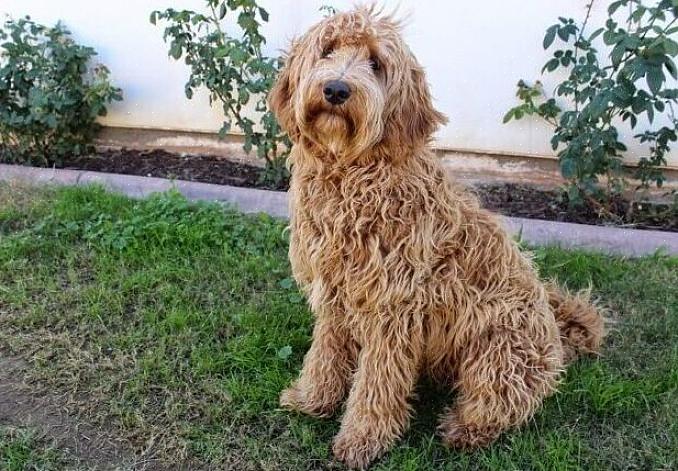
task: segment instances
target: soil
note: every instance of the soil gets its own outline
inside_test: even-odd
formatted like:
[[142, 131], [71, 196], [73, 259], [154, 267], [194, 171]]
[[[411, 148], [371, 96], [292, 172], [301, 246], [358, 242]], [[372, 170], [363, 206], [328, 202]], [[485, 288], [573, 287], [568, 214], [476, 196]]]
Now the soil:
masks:
[[22, 359], [5, 355], [0, 349], [0, 424], [32, 429], [55, 444], [60, 451], [64, 452], [69, 461], [76, 462], [78, 468], [93, 470], [110, 470], [117, 469], [150, 471], [163, 468], [154, 465], [154, 459], [137, 459], [128, 444], [121, 440], [113, 430], [106, 430], [90, 425], [67, 413], [66, 401], [63, 395], [34, 395], [28, 386], [23, 383], [23, 371], [27, 365]]
[[[508, 216], [597, 225], [607, 225], [643, 229], [651, 229], [678, 232], [678, 197], [674, 204], [632, 203], [619, 197], [603, 207], [592, 201], [575, 208], [570, 207], [565, 193], [559, 189], [547, 189], [508, 183], [478, 186], [474, 189], [487, 208]], [[272, 184], [266, 182], [264, 168], [210, 156], [172, 154], [161, 150], [142, 151], [122, 149], [102, 151], [94, 155], [69, 158], [61, 164], [65, 168], [177, 179], [182, 180], [285, 191], [288, 187], [288, 180]]]
[[62, 163], [61, 168], [77, 169], [104, 172], [192, 181], [244, 187], [252, 187], [276, 190], [286, 191], [289, 183], [285, 181], [277, 185], [273, 185], [263, 182], [263, 167], [239, 163], [219, 157], [198, 155], [181, 155], [160, 150], [142, 151], [123, 149], [102, 151], [98, 154], [67, 158]]
[[678, 232], [678, 200], [672, 204], [666, 204], [643, 202], [633, 202], [617, 197], [604, 206], [591, 200], [573, 208], [569, 203], [566, 193], [558, 188], [550, 190], [515, 184], [505, 184], [501, 185], [479, 186], [475, 190], [485, 207], [501, 214], [508, 216], [595, 225], [602, 225], [632, 228]]

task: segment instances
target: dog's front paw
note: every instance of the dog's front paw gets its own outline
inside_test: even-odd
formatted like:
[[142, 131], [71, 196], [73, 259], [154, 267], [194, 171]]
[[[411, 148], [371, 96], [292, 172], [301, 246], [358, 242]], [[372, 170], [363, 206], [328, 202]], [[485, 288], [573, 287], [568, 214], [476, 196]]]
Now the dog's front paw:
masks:
[[335, 404], [329, 404], [321, 400], [315, 399], [311, 395], [304, 391], [297, 385], [292, 385], [291, 387], [283, 391], [280, 396], [280, 406], [287, 409], [296, 411], [316, 417], [326, 417], [332, 415], [334, 410]]
[[373, 461], [382, 456], [389, 446], [381, 442], [376, 438], [367, 434], [354, 431], [340, 431], [333, 443], [333, 453], [335, 457], [349, 468], [363, 470], [367, 468]]

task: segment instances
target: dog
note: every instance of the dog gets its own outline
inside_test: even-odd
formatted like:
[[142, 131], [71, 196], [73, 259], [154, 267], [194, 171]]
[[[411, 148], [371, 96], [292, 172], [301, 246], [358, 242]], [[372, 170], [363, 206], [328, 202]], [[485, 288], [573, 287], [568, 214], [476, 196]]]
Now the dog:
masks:
[[367, 5], [326, 18], [292, 43], [268, 103], [291, 140], [290, 233], [289, 256], [293, 275], [307, 299], [315, 319], [312, 342], [298, 379], [280, 395], [282, 407], [319, 417], [332, 416], [347, 395], [341, 426], [332, 446], [335, 457], [350, 467], [363, 469], [389, 449], [405, 432], [412, 413], [410, 402], [419, 377], [426, 376], [458, 393], [454, 404], [441, 415], [438, 430], [446, 445], [464, 449], [488, 445], [506, 430], [526, 422], [555, 389], [567, 362], [580, 352], [597, 352], [604, 332], [600, 312], [585, 296], [573, 295], [540, 280], [528, 255], [521, 252], [495, 215], [481, 208], [477, 197], [451, 180], [430, 148], [431, 136], [447, 118], [434, 108], [424, 71], [403, 41], [399, 22]]

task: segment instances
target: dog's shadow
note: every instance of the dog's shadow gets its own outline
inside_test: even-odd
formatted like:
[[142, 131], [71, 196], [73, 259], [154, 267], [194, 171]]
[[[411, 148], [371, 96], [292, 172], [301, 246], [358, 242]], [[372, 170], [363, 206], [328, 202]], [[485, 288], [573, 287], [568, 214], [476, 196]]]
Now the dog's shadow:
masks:
[[457, 394], [453, 388], [445, 387], [435, 383], [428, 378], [424, 378], [418, 383], [415, 396], [412, 402], [414, 412], [410, 430], [410, 435], [414, 434], [419, 435], [431, 435], [437, 426], [439, 418], [446, 408], [454, 405]]

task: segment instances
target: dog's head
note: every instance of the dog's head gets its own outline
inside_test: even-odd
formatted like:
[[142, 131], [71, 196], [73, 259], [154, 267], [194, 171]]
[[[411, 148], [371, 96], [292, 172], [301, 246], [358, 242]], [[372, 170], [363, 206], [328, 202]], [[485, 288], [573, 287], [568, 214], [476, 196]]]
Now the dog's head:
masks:
[[446, 122], [445, 116], [434, 109], [424, 71], [402, 39], [399, 24], [390, 17], [377, 14], [373, 7], [360, 7], [353, 11], [337, 14], [322, 21], [293, 43], [277, 81], [269, 97], [269, 102], [281, 125], [294, 141], [341, 159], [355, 159], [366, 154], [390, 156], [394, 158], [426, 144], [439, 125]]

